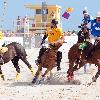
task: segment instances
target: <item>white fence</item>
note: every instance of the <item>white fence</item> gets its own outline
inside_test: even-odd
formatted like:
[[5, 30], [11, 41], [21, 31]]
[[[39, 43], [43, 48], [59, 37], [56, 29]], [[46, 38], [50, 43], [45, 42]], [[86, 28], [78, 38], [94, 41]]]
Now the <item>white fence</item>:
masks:
[[71, 46], [72, 46], [78, 41], [78, 37], [76, 36], [65, 36], [65, 40], [66, 44], [65, 42], [60, 49], [61, 50], [69, 50]]
[[[20, 43], [21, 45], [24, 46], [25, 48], [30, 49], [30, 48], [33, 48], [37, 46], [38, 43], [40, 45], [41, 42], [41, 39], [40, 38], [36, 38], [36, 37], [30, 37], [30, 40], [29, 39], [27, 39], [27, 37], [25, 38], [25, 37], [4, 37], [2, 40], [0, 40], [0, 45], [2, 45], [3, 43], [8, 44], [12, 42], [17, 42], [17, 43]], [[63, 44], [63, 46], [60, 48], [62, 50], [63, 49], [63, 50], [67, 50], [70, 49], [71, 46], [77, 42], [78, 38], [77, 36], [65, 36], [65, 41], [66, 43]], [[27, 46], [27, 45], [30, 45], [30, 48], [29, 48], [29, 46]], [[26, 45], [26, 44], [28, 44]], [[33, 45], [35, 45], [33, 46]], [[33, 38], [33, 39], [32, 38]], [[35, 39], [35, 40], [34, 40]]]

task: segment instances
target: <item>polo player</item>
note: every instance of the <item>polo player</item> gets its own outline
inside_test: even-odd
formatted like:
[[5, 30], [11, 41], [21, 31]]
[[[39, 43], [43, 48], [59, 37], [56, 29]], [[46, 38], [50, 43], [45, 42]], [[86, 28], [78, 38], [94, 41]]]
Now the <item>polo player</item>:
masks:
[[[58, 21], [55, 19], [54, 18], [51, 22], [51, 27], [48, 29], [47, 29], [43, 38], [41, 44], [42, 45], [47, 37], [48, 37], [48, 40], [49, 46], [51, 49], [54, 45], [55, 46], [56, 43], [61, 42], [59, 43], [63, 44], [64, 38], [64, 36], [62, 32], [62, 29], [57, 27]], [[57, 53], [57, 71], [61, 70], [60, 65], [60, 64], [62, 57], [62, 53], [63, 52], [59, 51]], [[40, 63], [41, 61], [41, 57], [44, 52], [46, 49], [44, 47], [43, 46], [40, 50], [37, 62]], [[45, 49], [45, 50], [44, 50], [44, 49]]]

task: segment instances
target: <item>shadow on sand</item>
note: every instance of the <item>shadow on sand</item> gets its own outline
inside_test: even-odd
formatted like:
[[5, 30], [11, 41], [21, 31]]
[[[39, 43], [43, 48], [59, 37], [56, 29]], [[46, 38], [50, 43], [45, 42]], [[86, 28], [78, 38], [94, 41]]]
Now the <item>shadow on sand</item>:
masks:
[[43, 82], [42, 80], [42, 83], [39, 84], [39, 83], [38, 82], [34, 84], [31, 82], [17, 82], [10, 84], [10, 87], [17, 86], [33, 86], [42, 84], [41, 85], [43, 84], [44, 85], [79, 85], [82, 83], [78, 80], [74, 80], [69, 82], [66, 78], [66, 73], [64, 72], [58, 72], [60, 73], [56, 72], [58, 73], [54, 73], [51, 78], [47, 79], [46, 78]]

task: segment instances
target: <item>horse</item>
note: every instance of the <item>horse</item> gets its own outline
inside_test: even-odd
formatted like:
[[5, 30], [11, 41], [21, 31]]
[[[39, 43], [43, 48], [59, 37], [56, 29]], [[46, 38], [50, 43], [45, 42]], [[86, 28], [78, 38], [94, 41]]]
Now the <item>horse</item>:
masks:
[[[52, 48], [48, 48], [43, 54], [40, 59], [41, 59], [41, 61], [38, 66], [38, 69], [33, 79], [32, 83], [35, 83], [38, 78], [38, 77], [40, 74], [42, 70], [42, 68], [47, 68], [47, 69], [42, 76], [42, 79], [44, 79], [44, 77], [48, 74], [46, 73], [51, 72], [51, 71], [55, 66], [56, 68], [57, 54], [58, 50], [62, 45], [62, 43], [56, 43], [54, 47], [53, 45]], [[40, 79], [40, 81], [41, 81], [41, 80]]]
[[[73, 45], [70, 49], [68, 53], [69, 64], [69, 68], [67, 72], [68, 76], [67, 74], [67, 77], [69, 81], [71, 80], [74, 80], [74, 71], [78, 70], [79, 69], [87, 63], [94, 64], [97, 66], [98, 66], [98, 71], [95, 76], [92, 77], [92, 82], [96, 82], [96, 81], [100, 74], [100, 54], [99, 56], [100, 50], [100, 40], [95, 47], [92, 43], [88, 42], [86, 42], [87, 46], [86, 47], [85, 46], [83, 50], [79, 50], [80, 43], [77, 43]], [[92, 54], [92, 56], [90, 58], [86, 60], [85, 57], [85, 52], [87, 52], [87, 50], [92, 46], [93, 47]]]
[[19, 79], [20, 71], [20, 69], [18, 63], [19, 59], [21, 59], [28, 67], [34, 76], [34, 72], [33, 69], [28, 61], [26, 57], [27, 56], [26, 52], [24, 48], [21, 44], [14, 42], [11, 43], [5, 46], [6, 47], [9, 49], [7, 51], [3, 53], [4, 52], [0, 52], [0, 74], [2, 79], [4, 80], [4, 76], [2, 72], [1, 66], [4, 64], [10, 62], [8, 61], [12, 61], [13, 64], [16, 69], [17, 72], [16, 77], [17, 81]]

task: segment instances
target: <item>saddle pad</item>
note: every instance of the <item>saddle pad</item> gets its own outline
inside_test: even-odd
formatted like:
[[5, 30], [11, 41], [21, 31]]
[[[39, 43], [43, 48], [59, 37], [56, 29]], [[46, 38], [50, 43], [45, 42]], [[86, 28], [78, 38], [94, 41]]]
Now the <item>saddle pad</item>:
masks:
[[86, 43], [81, 43], [83, 44], [79, 45], [79, 49], [83, 50], [87, 45]]

